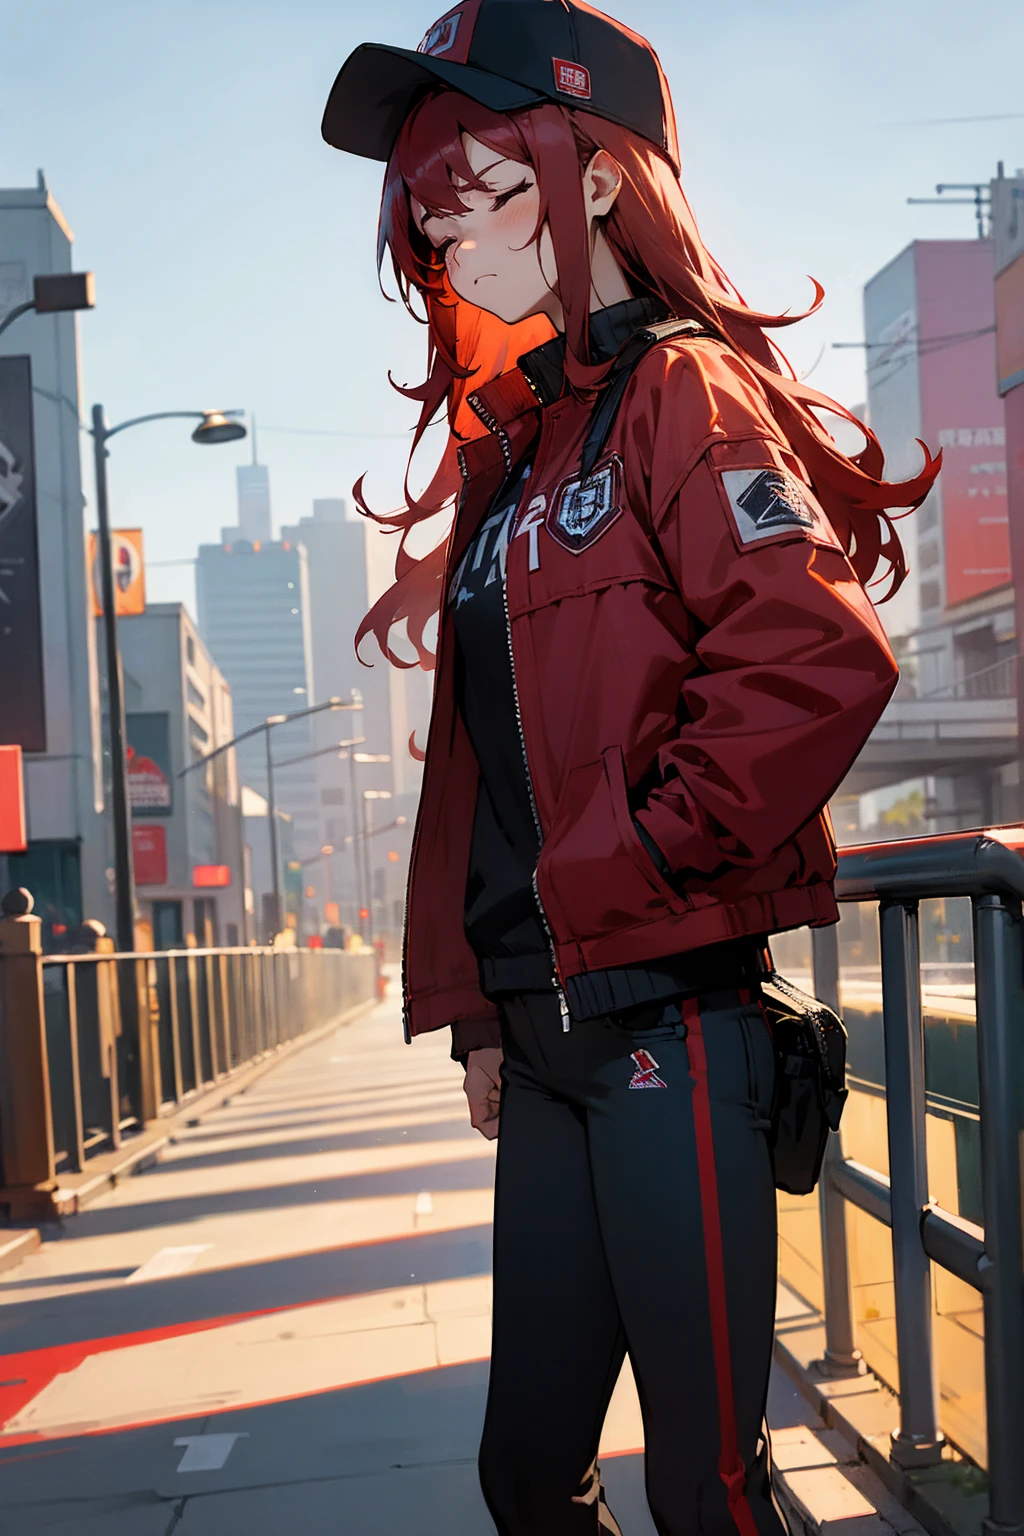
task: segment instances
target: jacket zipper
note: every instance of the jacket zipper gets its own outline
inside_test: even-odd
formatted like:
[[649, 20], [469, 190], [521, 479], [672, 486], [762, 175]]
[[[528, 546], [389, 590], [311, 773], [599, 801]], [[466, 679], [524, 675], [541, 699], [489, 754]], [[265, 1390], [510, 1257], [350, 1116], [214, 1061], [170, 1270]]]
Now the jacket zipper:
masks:
[[[535, 797], [526, 749], [513, 651], [506, 578], [502, 584], [502, 590], [509, 658], [512, 678], [515, 713], [530, 803], [538, 838], [538, 847], [542, 846], [543, 834]], [[537, 906], [550, 947], [552, 963], [552, 977], [558, 1002], [563, 1032], [570, 1032], [571, 1022], [567, 1001], [558, 972], [554, 938], [540, 895], [536, 867], [531, 880]]]

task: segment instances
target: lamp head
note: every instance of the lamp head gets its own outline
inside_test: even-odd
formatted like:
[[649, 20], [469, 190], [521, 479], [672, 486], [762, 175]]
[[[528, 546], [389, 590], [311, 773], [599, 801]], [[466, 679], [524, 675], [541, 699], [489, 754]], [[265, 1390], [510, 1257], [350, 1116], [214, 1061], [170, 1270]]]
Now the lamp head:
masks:
[[242, 422], [219, 410], [208, 410], [203, 413], [203, 419], [192, 434], [192, 440], [199, 444], [216, 444], [239, 440], [246, 437], [247, 429]]

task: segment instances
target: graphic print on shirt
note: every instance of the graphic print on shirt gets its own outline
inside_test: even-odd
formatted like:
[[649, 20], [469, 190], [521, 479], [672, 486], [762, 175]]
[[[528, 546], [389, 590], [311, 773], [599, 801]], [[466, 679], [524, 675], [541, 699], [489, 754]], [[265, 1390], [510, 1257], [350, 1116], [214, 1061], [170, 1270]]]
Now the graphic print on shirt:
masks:
[[667, 1088], [667, 1084], [657, 1075], [658, 1063], [649, 1052], [644, 1049], [639, 1049], [631, 1054], [631, 1059], [635, 1065], [635, 1070], [628, 1085], [629, 1089]]
[[620, 493], [621, 459], [614, 454], [608, 461], [591, 471], [584, 482], [578, 475], [563, 482], [556, 491], [547, 523], [548, 532], [564, 548], [573, 553], [579, 553], [593, 545], [619, 517], [621, 510]]
[[495, 582], [505, 580], [508, 545], [516, 510], [515, 501], [485, 519], [467, 548], [450, 582], [448, 596], [449, 604], [457, 608], [469, 601], [483, 588]]

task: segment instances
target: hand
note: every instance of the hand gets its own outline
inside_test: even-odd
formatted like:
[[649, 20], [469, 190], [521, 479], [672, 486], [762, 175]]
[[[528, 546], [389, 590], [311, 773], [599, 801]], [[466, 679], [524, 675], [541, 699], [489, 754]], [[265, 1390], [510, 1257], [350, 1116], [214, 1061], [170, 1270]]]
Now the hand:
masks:
[[469, 1106], [471, 1124], [488, 1140], [497, 1139], [499, 1129], [500, 1071], [503, 1055], [500, 1046], [473, 1049], [468, 1055], [464, 1086]]

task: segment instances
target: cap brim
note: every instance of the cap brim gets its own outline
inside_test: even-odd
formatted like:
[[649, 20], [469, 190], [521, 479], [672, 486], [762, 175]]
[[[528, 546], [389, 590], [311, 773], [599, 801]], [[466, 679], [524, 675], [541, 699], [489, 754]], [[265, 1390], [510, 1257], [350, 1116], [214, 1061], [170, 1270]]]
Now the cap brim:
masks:
[[487, 71], [380, 44], [363, 44], [350, 55], [340, 70], [329, 95], [322, 122], [322, 136], [331, 146], [363, 157], [387, 162], [403, 123], [418, 95], [426, 88], [439, 83], [454, 88], [483, 105], [502, 112], [518, 110], [548, 99], [540, 92]]

